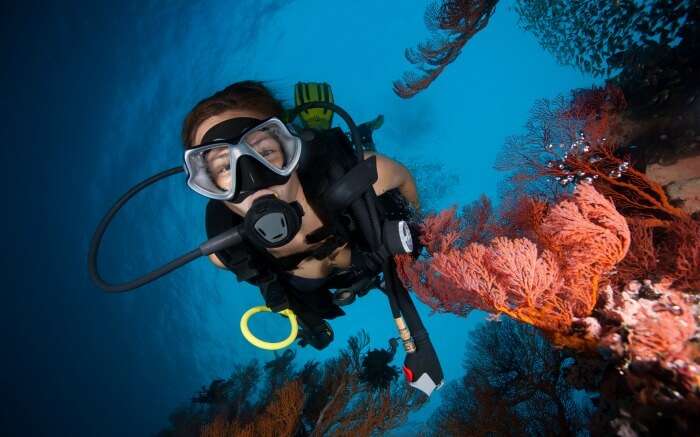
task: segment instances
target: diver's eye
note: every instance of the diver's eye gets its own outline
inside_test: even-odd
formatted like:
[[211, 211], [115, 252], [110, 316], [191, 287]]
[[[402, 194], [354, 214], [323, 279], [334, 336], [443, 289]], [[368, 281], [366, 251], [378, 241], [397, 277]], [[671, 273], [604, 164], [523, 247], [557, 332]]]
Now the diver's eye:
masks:
[[228, 165], [223, 166], [218, 170], [217, 174], [221, 175], [229, 171], [230, 169], [230, 164], [226, 164]]
[[255, 146], [262, 141], [271, 137], [272, 131], [268, 128], [263, 128], [250, 134], [246, 140], [250, 145]]

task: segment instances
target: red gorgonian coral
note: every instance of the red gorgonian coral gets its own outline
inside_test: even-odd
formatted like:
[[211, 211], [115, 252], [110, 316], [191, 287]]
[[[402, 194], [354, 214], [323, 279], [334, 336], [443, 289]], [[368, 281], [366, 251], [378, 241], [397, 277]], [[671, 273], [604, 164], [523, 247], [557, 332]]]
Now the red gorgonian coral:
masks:
[[465, 244], [459, 219], [450, 211], [429, 218], [424, 222], [421, 241], [427, 249], [428, 256], [414, 261], [408, 256], [398, 256], [397, 267], [401, 278], [425, 303], [435, 310], [464, 314], [474, 307], [492, 313], [503, 313], [523, 322], [539, 327], [553, 336], [558, 344], [567, 344], [566, 335], [574, 318], [588, 317], [596, 302], [600, 277], [624, 257], [629, 247], [630, 237], [626, 222], [610, 203], [590, 185], [579, 185], [570, 199], [563, 200], [548, 210], [532, 235], [539, 236], [535, 241], [524, 238], [495, 237], [488, 245], [476, 242]]
[[580, 182], [588, 183], [613, 203], [617, 211], [625, 217], [632, 233], [632, 241], [628, 255], [617, 267], [618, 275], [613, 278], [619, 287], [633, 279], [644, 278], [651, 274], [656, 278], [669, 277], [674, 280], [673, 287], [684, 292], [700, 289], [700, 222], [692, 218], [684, 209], [673, 203], [661, 185], [653, 180], [639, 168], [631, 165], [626, 150], [620, 146], [625, 144], [627, 132], [635, 129], [634, 123], [625, 118], [626, 101], [619, 88], [608, 84], [606, 87], [574, 91], [570, 99], [541, 100], [534, 107], [524, 135], [509, 137], [496, 166], [500, 170], [510, 171], [503, 195], [503, 204], [511, 205], [521, 202], [524, 194], [534, 194], [553, 199], [570, 188], [570, 184]]
[[443, 0], [429, 5], [425, 13], [425, 23], [434, 35], [430, 41], [419, 44], [417, 50], [407, 49], [405, 55], [408, 61], [420, 69], [423, 74], [405, 73], [402, 80], [394, 82], [394, 92], [402, 98], [409, 98], [426, 88], [441, 74], [445, 67], [456, 59], [464, 46], [474, 35], [485, 27], [494, 11], [498, 0]]

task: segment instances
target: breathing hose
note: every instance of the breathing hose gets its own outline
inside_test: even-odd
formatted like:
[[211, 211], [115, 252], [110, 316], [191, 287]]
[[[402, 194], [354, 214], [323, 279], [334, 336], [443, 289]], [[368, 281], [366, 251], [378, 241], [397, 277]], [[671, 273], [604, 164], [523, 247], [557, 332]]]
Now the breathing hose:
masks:
[[[240, 225], [210, 239], [203, 243], [197, 248], [181, 256], [145, 275], [121, 284], [112, 284], [105, 281], [99, 273], [97, 265], [97, 257], [102, 239], [110, 223], [121, 208], [139, 192], [158, 181], [183, 171], [183, 167], [176, 167], [161, 172], [142, 181], [123, 194], [102, 219], [97, 227], [90, 244], [88, 259], [88, 270], [93, 281], [104, 290], [112, 293], [127, 292], [151, 282], [180, 267], [202, 256], [208, 255], [224, 248], [240, 244], [243, 240], [243, 225]], [[289, 319], [291, 327], [289, 336], [281, 342], [268, 342], [260, 340], [252, 334], [248, 326], [248, 321], [252, 315], [262, 312], [269, 312], [273, 310], [265, 306], [252, 307], [241, 317], [240, 326], [243, 336], [252, 344], [260, 348], [268, 350], [276, 350], [289, 346], [296, 338], [298, 334], [298, 324], [296, 316], [291, 309], [284, 310], [279, 313]]]
[[115, 293], [130, 291], [149, 283], [188, 263], [202, 256], [208, 255], [222, 248], [231, 246], [240, 243], [243, 237], [240, 227], [234, 228], [203, 243], [197, 248], [138, 278], [121, 284], [112, 284], [105, 281], [99, 273], [97, 265], [97, 258], [100, 245], [105, 232], [110, 223], [120, 209], [132, 198], [142, 190], [160, 180], [184, 171], [183, 167], [174, 167], [150, 177], [139, 183], [123, 194], [101, 220], [91, 240], [88, 257], [88, 270], [92, 279], [99, 287], [108, 292]]

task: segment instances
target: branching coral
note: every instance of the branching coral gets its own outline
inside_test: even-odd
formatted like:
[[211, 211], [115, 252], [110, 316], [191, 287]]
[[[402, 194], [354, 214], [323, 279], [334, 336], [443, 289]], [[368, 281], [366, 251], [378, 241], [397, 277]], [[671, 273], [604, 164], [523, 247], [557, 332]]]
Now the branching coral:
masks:
[[218, 414], [211, 423], [207, 424], [202, 428], [201, 437], [226, 437], [230, 436], [251, 437], [265, 437], [288, 436], [294, 435], [299, 423], [304, 400], [303, 387], [299, 381], [292, 381], [287, 383], [275, 392], [272, 400], [261, 414], [257, 415], [251, 423], [243, 424], [237, 421], [228, 421], [225, 414]]
[[[624, 141], [624, 133], [616, 114], [624, 107], [624, 99], [616, 88], [608, 87], [604, 90], [595, 90], [585, 93], [579, 92], [567, 110], [561, 111], [557, 118], [567, 120], [580, 120], [583, 136], [566, 147], [567, 151], [543, 165], [534, 163], [531, 175], [552, 178], [564, 185], [576, 179], [589, 181], [607, 198], [613, 202], [617, 210], [627, 219], [634, 235], [629, 257], [622, 262], [619, 268], [618, 284], [653, 273], [655, 277], [669, 276], [674, 278], [674, 287], [683, 290], [699, 289], [700, 285], [700, 223], [692, 219], [686, 211], [673, 204], [662, 186], [620, 156], [619, 141]], [[555, 157], [557, 153], [546, 144], [541, 148]]]
[[[624, 148], [619, 147], [627, 138], [628, 123], [620, 114], [626, 107], [626, 100], [618, 88], [609, 85], [604, 88], [575, 91], [570, 99], [543, 100], [537, 103], [526, 126], [527, 134], [510, 137], [496, 166], [500, 170], [513, 171], [508, 180], [509, 189], [504, 193], [504, 203], [509, 206], [522, 202], [523, 196], [529, 194], [554, 199], [576, 182], [591, 183], [599, 192], [612, 201], [616, 208], [627, 220], [634, 236], [628, 257], [618, 266], [619, 275], [614, 278], [618, 285], [653, 272], [654, 277], [673, 277], [674, 287], [683, 290], [700, 289], [700, 224], [691, 218], [687, 212], [672, 202], [662, 186], [648, 177], [641, 169], [631, 165]], [[519, 226], [528, 224], [516, 220]]]
[[[427, 304], [435, 310], [466, 314], [472, 307], [495, 313], [504, 313], [516, 319], [538, 327], [550, 333], [567, 334], [574, 317], [587, 317], [595, 305], [600, 277], [624, 257], [629, 246], [629, 231], [623, 217], [616, 212], [613, 205], [588, 185], [580, 185], [571, 199], [561, 201], [545, 214], [534, 235], [542, 235], [539, 241], [517, 238], [496, 237], [487, 245], [473, 242], [463, 245], [460, 239], [460, 224], [452, 210], [426, 220], [421, 241], [428, 250], [428, 258], [414, 261], [405, 255], [398, 259], [400, 278]], [[566, 343], [566, 336], [556, 337], [560, 343]]]
[[337, 360], [331, 361], [325, 371], [321, 392], [317, 394], [324, 403], [316, 417], [311, 436], [366, 436], [387, 431], [396, 427], [406, 419], [408, 413], [421, 407], [425, 401], [411, 391], [403, 384], [393, 384], [388, 388], [379, 390], [362, 381], [362, 356], [369, 344], [369, 339], [364, 332], [358, 336], [351, 338], [348, 343], [348, 347]]
[[382, 378], [367, 374], [363, 361], [375, 351], [367, 351], [370, 339], [364, 331], [348, 340], [348, 347], [337, 356], [322, 363], [309, 362], [298, 372], [293, 367], [294, 352], [285, 352], [264, 365], [265, 377], [261, 379], [258, 364], [254, 361], [242, 370], [237, 370], [228, 380], [216, 380], [192, 399], [190, 408], [181, 409], [171, 417], [172, 427], [157, 434], [162, 437], [269, 436], [309, 435], [314, 436], [368, 436], [387, 432], [401, 425], [409, 413], [420, 408], [427, 399], [423, 394], [396, 380], [396, 369], [389, 365], [396, 347], [395, 343], [387, 352], [379, 365], [390, 373], [382, 375], [385, 384], [379, 383]]
[[633, 219], [629, 219], [632, 236], [632, 244], [628, 255], [618, 266], [617, 284], [621, 284], [640, 277], [669, 278], [673, 281], [672, 286], [681, 291], [696, 293], [700, 292], [700, 222], [689, 217], [683, 217], [667, 221], [656, 221]]
[[403, 80], [394, 82], [394, 92], [402, 98], [409, 98], [426, 88], [441, 74], [445, 67], [456, 59], [467, 42], [477, 33], [485, 27], [494, 11], [498, 0], [442, 0], [430, 4], [425, 13], [425, 23], [434, 35], [432, 40], [419, 44], [417, 50], [407, 48], [405, 56], [410, 63], [417, 66], [423, 74], [408, 73], [404, 74]]
[[[605, 87], [574, 91], [570, 97], [537, 102], [524, 135], [510, 137], [495, 168], [512, 172], [506, 180], [499, 218], [484, 208], [465, 211], [477, 231], [467, 238], [465, 221], [450, 210], [425, 221], [425, 252], [418, 262], [404, 256], [398, 263], [403, 280], [433, 309], [465, 315], [473, 308], [504, 314], [542, 329], [554, 344], [577, 349], [576, 360], [584, 356], [598, 362], [596, 382], [586, 388], [600, 392], [601, 410], [614, 415], [601, 422], [606, 425], [639, 422], [639, 429], [669, 430], [666, 414], [674, 416], [674, 429], [684, 435], [695, 423], [700, 403], [700, 363], [698, 306], [700, 287], [700, 222], [678, 198], [672, 199], [668, 182], [655, 181], [648, 166], [648, 143], [660, 142], [672, 134], [654, 118], [640, 120], [638, 108], [631, 108], [621, 89], [608, 83]], [[582, 189], [596, 189], [599, 200], [578, 204], [575, 199]], [[657, 285], [632, 290], [629, 284], [634, 279], [649, 279]], [[693, 105], [697, 92], [682, 94], [684, 104]], [[643, 83], [617, 84], [633, 92]], [[574, 191], [574, 199], [551, 205]], [[682, 52], [696, 59], [696, 50]], [[604, 353], [593, 359], [595, 349]], [[689, 141], [688, 151], [698, 145]], [[696, 74], [686, 85], [694, 84]], [[664, 420], [656, 415], [663, 411]]]
[[672, 205], [662, 187], [625, 161], [614, 154], [615, 147], [606, 143], [602, 143], [581, 154], [567, 155], [563, 161], [564, 169], [554, 168], [544, 172], [548, 176], [561, 177], [576, 173], [581, 173], [588, 177], [594, 178], [594, 183], [597, 189], [612, 200], [618, 209], [627, 217], [633, 217], [647, 220], [651, 223], [657, 223], [674, 219], [682, 219], [689, 216], [683, 210]]
[[[560, 96], [554, 99], [542, 99], [537, 101], [525, 126], [526, 133], [508, 137], [495, 165], [496, 170], [510, 172], [502, 197], [508, 200], [527, 194], [539, 194], [553, 200], [572, 183], [584, 180], [598, 184], [598, 178], [602, 176], [611, 178], [618, 173], [622, 164], [625, 171], [630, 165], [614, 155], [615, 148], [609, 144], [618, 144], [618, 139], [624, 136], [624, 125], [618, 116], [626, 104], [620, 90], [612, 85], [607, 87], [573, 91], [570, 98]], [[547, 179], [558, 182], [542, 184]], [[612, 156], [612, 162], [604, 159]]]
[[443, 395], [443, 403], [431, 420], [430, 427], [436, 431], [433, 435], [506, 436], [535, 435], [551, 435], [572, 436], [584, 433], [586, 411], [581, 402], [577, 402], [574, 389], [565, 379], [569, 358], [567, 352], [553, 347], [538, 330], [533, 327], [505, 318], [498, 322], [486, 323], [473, 331], [468, 340], [463, 364], [465, 372], [461, 379], [449, 385]]

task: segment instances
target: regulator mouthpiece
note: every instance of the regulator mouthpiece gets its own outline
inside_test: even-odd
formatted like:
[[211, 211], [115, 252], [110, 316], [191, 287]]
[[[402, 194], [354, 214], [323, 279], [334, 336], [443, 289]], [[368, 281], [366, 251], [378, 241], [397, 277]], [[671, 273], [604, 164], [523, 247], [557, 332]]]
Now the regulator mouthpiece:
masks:
[[301, 226], [301, 218], [303, 214], [303, 210], [298, 202], [287, 203], [272, 195], [268, 195], [256, 199], [244, 219], [245, 234], [247, 239], [256, 246], [266, 248], [274, 248], [282, 246], [290, 242], [299, 231]]

